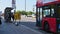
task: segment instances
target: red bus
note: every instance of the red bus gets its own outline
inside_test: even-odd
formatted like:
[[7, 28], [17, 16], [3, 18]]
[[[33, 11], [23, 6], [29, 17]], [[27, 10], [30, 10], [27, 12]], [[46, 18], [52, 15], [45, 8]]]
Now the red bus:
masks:
[[42, 27], [42, 29], [46, 31], [50, 31], [55, 33], [60, 32], [60, 1], [53, 1], [55, 2], [50, 2], [42, 4], [38, 4], [37, 2], [36, 7], [36, 17], [37, 15], [36, 20], [36, 26]]

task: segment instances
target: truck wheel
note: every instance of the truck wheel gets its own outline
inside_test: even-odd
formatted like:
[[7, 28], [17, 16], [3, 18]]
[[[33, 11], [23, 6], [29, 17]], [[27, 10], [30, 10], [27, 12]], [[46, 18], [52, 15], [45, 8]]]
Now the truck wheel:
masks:
[[46, 21], [44, 25], [44, 30], [47, 31], [49, 31], [49, 25]]

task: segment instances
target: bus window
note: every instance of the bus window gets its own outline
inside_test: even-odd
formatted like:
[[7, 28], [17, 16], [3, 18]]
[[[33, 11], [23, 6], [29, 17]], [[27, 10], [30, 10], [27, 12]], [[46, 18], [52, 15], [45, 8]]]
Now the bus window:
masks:
[[50, 14], [50, 9], [47, 9], [43, 10], [43, 17], [49, 16]]
[[54, 14], [54, 9], [52, 7], [51, 12], [51, 16], [55, 15]]

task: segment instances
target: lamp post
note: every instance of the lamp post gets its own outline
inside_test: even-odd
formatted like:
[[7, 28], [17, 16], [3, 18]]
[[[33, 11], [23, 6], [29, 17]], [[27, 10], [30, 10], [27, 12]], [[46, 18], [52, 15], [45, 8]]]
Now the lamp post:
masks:
[[25, 1], [25, 12], [26, 10], [26, 0]]
[[35, 6], [34, 4], [33, 7], [33, 11], [34, 13]]

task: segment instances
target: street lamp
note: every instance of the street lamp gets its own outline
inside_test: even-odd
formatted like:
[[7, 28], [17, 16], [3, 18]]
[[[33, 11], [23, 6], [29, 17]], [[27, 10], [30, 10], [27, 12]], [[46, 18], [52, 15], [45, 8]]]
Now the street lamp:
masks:
[[26, 0], [25, 1], [25, 12], [26, 10]]
[[34, 6], [36, 5], [33, 5], [33, 13], [34, 11]]
[[36, 8], [35, 9], [36, 5], [33, 5], [33, 12], [34, 12]]

